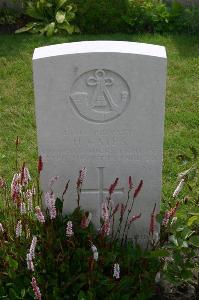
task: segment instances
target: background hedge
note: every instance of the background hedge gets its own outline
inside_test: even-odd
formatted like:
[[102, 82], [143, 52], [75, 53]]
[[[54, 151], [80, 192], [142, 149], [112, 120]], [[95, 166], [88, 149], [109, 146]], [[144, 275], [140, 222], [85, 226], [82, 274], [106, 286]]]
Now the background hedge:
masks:
[[[171, 3], [166, 3], [160, 0], [67, 0], [67, 3], [75, 8], [75, 17], [72, 21], [72, 25], [77, 25], [79, 28], [81, 33], [93, 34], [116, 33], [124, 33], [161, 32], [184, 33], [199, 34], [199, 6], [194, 6], [186, 7], [176, 1], [172, 1]], [[31, 2], [36, 8], [38, 4], [46, 5], [46, 12], [49, 8], [49, 5], [56, 7], [55, 3], [60, 2], [57, 0], [21, 0], [24, 10], [21, 19], [24, 24], [34, 21], [27, 12], [26, 8]], [[5, 8], [0, 10], [0, 20], [0, 24], [9, 24], [15, 20], [17, 25], [16, 28], [20, 28], [19, 23], [18, 12], [16, 12], [17, 17], [15, 19], [12, 12]], [[53, 22], [55, 20], [47, 20], [45, 15], [45, 23]]]

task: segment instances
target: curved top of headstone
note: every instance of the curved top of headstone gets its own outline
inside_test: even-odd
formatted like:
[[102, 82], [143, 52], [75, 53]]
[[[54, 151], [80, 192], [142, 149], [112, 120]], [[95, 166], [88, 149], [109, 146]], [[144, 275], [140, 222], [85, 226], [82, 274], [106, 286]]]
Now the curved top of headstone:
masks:
[[92, 53], [119, 53], [134, 54], [150, 56], [158, 57], [166, 59], [166, 51], [164, 46], [155, 45], [143, 43], [130, 42], [124, 41], [82, 41], [80, 42], [64, 43], [36, 48], [33, 55], [33, 60], [51, 57], [71, 54]]

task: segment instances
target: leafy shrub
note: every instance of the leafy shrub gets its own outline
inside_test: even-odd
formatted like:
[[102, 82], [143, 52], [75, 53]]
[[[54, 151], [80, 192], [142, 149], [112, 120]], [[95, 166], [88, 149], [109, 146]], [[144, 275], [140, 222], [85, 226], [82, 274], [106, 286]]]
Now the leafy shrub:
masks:
[[[35, 278], [45, 299], [100, 299], [105, 298], [112, 299], [121, 295], [125, 298], [137, 296], [148, 299], [154, 294], [155, 288], [154, 278], [160, 266], [159, 257], [165, 255], [165, 251], [155, 251], [143, 250], [137, 245], [132, 248], [132, 243], [127, 242], [125, 234], [119, 241], [120, 227], [115, 233], [107, 234], [110, 229], [109, 216], [106, 220], [106, 213], [114, 215], [119, 212], [121, 221], [120, 226], [124, 220], [127, 234], [130, 225], [122, 217], [127, 208], [123, 207], [123, 215], [119, 206], [113, 210], [109, 206], [113, 192], [118, 180], [113, 183], [109, 190], [109, 197], [104, 205], [104, 213], [100, 231], [96, 231], [90, 221], [90, 213], [82, 210], [80, 201], [81, 187], [83, 183], [82, 170], [77, 181], [77, 192], [78, 198], [77, 207], [73, 213], [62, 217], [62, 211], [64, 195], [68, 187], [68, 183], [61, 199], [56, 199], [52, 190], [53, 184], [57, 178], [51, 180], [49, 193], [44, 194], [47, 206], [44, 216], [38, 206], [41, 202], [39, 188], [37, 187], [37, 195], [31, 184], [28, 170], [24, 164], [22, 168], [13, 178], [11, 191], [12, 203], [7, 193], [6, 205], [0, 219], [1, 223], [0, 233], [1, 239], [0, 258], [0, 270], [2, 279], [0, 283], [0, 297], [15, 299], [33, 299], [34, 295], [30, 283]], [[142, 186], [142, 180], [134, 192], [129, 189], [129, 197], [131, 191], [134, 200], [138, 195]], [[1, 186], [3, 194], [8, 192], [5, 182], [1, 178]], [[37, 299], [40, 299], [40, 293], [37, 287]], [[9, 220], [5, 214], [9, 210]], [[130, 197], [127, 202], [132, 206]]]
[[125, 24], [121, 16], [125, 13], [127, 5], [128, 0], [100, 0], [96, 1], [92, 0], [75, 0], [73, 1], [77, 6], [77, 10], [76, 21], [79, 27], [82, 32], [93, 33], [108, 33], [121, 32], [125, 31]]
[[177, 32], [198, 33], [199, 29], [199, 7], [191, 7], [187, 8], [178, 2], [172, 1], [171, 5], [166, 4], [159, 0], [128, 0], [127, 12], [122, 16], [127, 25], [126, 30], [129, 32]]
[[[163, 220], [163, 224], [161, 234], [161, 238], [162, 242], [167, 241], [163, 248], [168, 250], [170, 254], [169, 260], [166, 261], [164, 267], [164, 275], [171, 283], [177, 284], [188, 281], [194, 282], [194, 276], [193, 277], [194, 269], [197, 274], [199, 266], [198, 256], [193, 247], [199, 247], [199, 163], [198, 154], [195, 148], [190, 147], [190, 154], [182, 154], [177, 157], [179, 161], [183, 166], [187, 165], [188, 169], [182, 172], [178, 175], [179, 187], [185, 189], [184, 197], [176, 202], [178, 207], [174, 218], [169, 217], [168, 211], [172, 212], [172, 207], [165, 213], [161, 213], [162, 217], [159, 219]], [[176, 196], [174, 191], [174, 198], [179, 197], [177, 192]], [[178, 193], [178, 188], [176, 190]], [[196, 277], [195, 281], [197, 281]]]
[[146, 31], [164, 31], [166, 26], [167, 26], [169, 17], [169, 13], [165, 4], [158, 0], [129, 0], [127, 14], [123, 17], [126, 22], [129, 26], [129, 31], [139, 32]]
[[11, 8], [0, 8], [0, 25], [11, 25], [16, 23], [20, 16], [20, 13], [15, 11], [16, 10], [9, 9]]
[[191, 7], [193, 8], [188, 8], [184, 9], [182, 14], [178, 17], [178, 28], [177, 28], [179, 32], [184, 32], [198, 34], [199, 32], [199, 7]]
[[22, 0], [25, 15], [29, 18], [31, 22], [16, 32], [23, 32], [28, 31], [32, 33], [39, 33], [49, 35], [66, 32], [70, 34], [81, 31], [83, 33], [106, 33], [125, 32], [129, 33], [140, 32], [177, 32], [198, 33], [199, 29], [199, 7], [191, 7], [187, 8], [174, 0], [170, 5], [158, 0], [84, 0]]
[[25, 14], [34, 20], [29, 23], [24, 27], [16, 31], [16, 33], [26, 32], [46, 34], [48, 37], [56, 33], [64, 32], [70, 34], [74, 33], [79, 31], [76, 25], [72, 25], [71, 23], [75, 16], [75, 11], [76, 11], [75, 7], [70, 0], [26, 0], [24, 6]]
[[[5, 180], [0, 177], [0, 194], [3, 204], [0, 208], [0, 273], [1, 277], [0, 286], [0, 298], [11, 299], [41, 299], [55, 300], [68, 299], [148, 299], [157, 294], [155, 281], [159, 272], [173, 283], [178, 284], [189, 281], [193, 282], [193, 257], [196, 256], [195, 250], [199, 245], [197, 232], [198, 210], [193, 211], [198, 200], [194, 197], [188, 201], [178, 199], [183, 185], [190, 185], [189, 181], [198, 182], [198, 162], [180, 175], [180, 181], [173, 195], [174, 202], [168, 210], [157, 217], [162, 225], [162, 233], [159, 240], [156, 230], [155, 221], [156, 217], [155, 208], [152, 208], [147, 247], [143, 249], [137, 244], [127, 240], [128, 230], [132, 223], [139, 219], [141, 215], [133, 216], [133, 205], [142, 190], [142, 179], [136, 188], [133, 187], [131, 177], [129, 177], [128, 188], [128, 197], [126, 204], [113, 206], [111, 199], [114, 195], [114, 190], [118, 182], [118, 178], [111, 184], [107, 198], [103, 201], [101, 226], [98, 232], [92, 225], [92, 215], [81, 208], [81, 192], [85, 177], [85, 169], [80, 170], [76, 185], [77, 193], [77, 207], [73, 213], [63, 216], [62, 211], [64, 198], [70, 183], [66, 183], [65, 189], [60, 199], [54, 197], [53, 186], [58, 177], [52, 178], [49, 184], [49, 192], [42, 195], [39, 186], [39, 177], [43, 166], [41, 156], [38, 163], [38, 177], [34, 186], [27, 168], [24, 163], [22, 168], [14, 175], [11, 186], [11, 194]], [[115, 215], [119, 213], [119, 225], [115, 231], [113, 224]], [[18, 138], [16, 144], [16, 167], [18, 164]], [[44, 197], [46, 206], [41, 213], [42, 199]]]

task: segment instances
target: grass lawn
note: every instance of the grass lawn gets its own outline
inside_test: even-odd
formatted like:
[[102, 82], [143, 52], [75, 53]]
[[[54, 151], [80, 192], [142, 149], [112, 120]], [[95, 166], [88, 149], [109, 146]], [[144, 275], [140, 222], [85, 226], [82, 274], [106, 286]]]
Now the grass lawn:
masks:
[[166, 36], [156, 35], [124, 35], [120, 34], [114, 35], [80, 35], [72, 37], [54, 37], [50, 38], [23, 34], [25, 35], [0, 35], [0, 175], [11, 180], [15, 165], [15, 146], [14, 142], [17, 135], [21, 138], [20, 151], [20, 161], [26, 161], [30, 167], [31, 173], [35, 172], [37, 161], [36, 127], [35, 123], [33, 85], [32, 78], [32, 63], [31, 61], [34, 48], [45, 45], [74, 41], [103, 39], [108, 40], [125, 40], [163, 45], [167, 48], [168, 62], [168, 72], [165, 125], [164, 154], [163, 181], [163, 199], [168, 201], [176, 184], [176, 179], [177, 173], [183, 169], [176, 160], [176, 155], [189, 152], [189, 146], [193, 146], [199, 150], [199, 37], [183, 35], [170, 35]]

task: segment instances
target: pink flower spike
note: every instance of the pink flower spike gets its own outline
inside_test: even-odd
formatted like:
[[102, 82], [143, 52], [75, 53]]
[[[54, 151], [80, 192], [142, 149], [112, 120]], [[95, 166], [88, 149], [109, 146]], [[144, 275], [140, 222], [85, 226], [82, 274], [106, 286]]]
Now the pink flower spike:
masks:
[[129, 176], [129, 190], [132, 190], [133, 187], [132, 178], [133, 177]]
[[113, 273], [113, 277], [115, 277], [115, 279], [119, 279], [120, 277], [120, 267], [118, 263], [116, 263], [114, 264]]
[[21, 192], [22, 187], [20, 181], [21, 183], [21, 175], [17, 173], [15, 174], [14, 174], [11, 185], [11, 196], [14, 202], [15, 202], [16, 204], [17, 200], [19, 200]]
[[120, 178], [116, 178], [113, 184], [110, 185], [109, 190], [109, 195], [111, 195], [114, 191], [118, 183], [119, 179]]
[[26, 185], [31, 179], [31, 178], [28, 168], [25, 166], [25, 162], [22, 167], [21, 174], [20, 173], [20, 178], [21, 182], [20, 182], [22, 186]]
[[93, 254], [93, 259], [96, 261], [98, 261], [98, 257], [99, 257], [98, 251], [95, 245], [93, 244], [92, 243], [91, 247]]
[[48, 209], [50, 217], [50, 219], [55, 219], [56, 217], [56, 209], [55, 204], [56, 200], [53, 192], [46, 192], [45, 195], [45, 203]]
[[138, 215], [132, 216], [132, 217], [129, 221], [129, 225], [133, 222], [141, 217], [141, 213]]
[[101, 234], [104, 236], [109, 236], [110, 232], [110, 221], [109, 220], [105, 220], [102, 226], [101, 230]]
[[25, 197], [28, 199], [32, 197], [33, 196], [32, 191], [31, 189], [27, 189], [25, 193]]
[[31, 286], [32, 284], [33, 291], [35, 296], [37, 300], [41, 300], [41, 293], [39, 288], [37, 284], [37, 282], [35, 278], [36, 277], [32, 277]]
[[43, 165], [42, 156], [39, 156], [38, 163], [38, 173], [40, 174], [43, 169]]
[[178, 208], [180, 203], [178, 202], [180, 201], [176, 202], [176, 205], [168, 211], [166, 212], [165, 213], [162, 223], [163, 226], [167, 226], [171, 218], [174, 217], [175, 213], [176, 215], [177, 208]]
[[35, 209], [36, 213], [35, 214], [37, 218], [40, 223], [45, 223], [45, 219], [43, 214], [39, 206], [36, 206]]
[[24, 202], [20, 202], [20, 213], [21, 215], [26, 213], [26, 204]]
[[102, 219], [105, 221], [109, 219], [109, 214], [107, 204], [108, 203], [104, 202], [102, 204]]
[[143, 180], [141, 180], [138, 186], [135, 190], [133, 198], [136, 198], [140, 191], [143, 185]]
[[20, 237], [22, 233], [22, 223], [20, 219], [17, 223], [16, 230], [16, 237]]
[[31, 181], [31, 178], [29, 170], [25, 165], [24, 172], [24, 184], [28, 184], [29, 181]]
[[162, 224], [163, 226], [167, 226], [169, 222], [170, 218], [170, 213], [169, 212], [165, 212], [164, 217], [162, 221]]
[[155, 230], [156, 215], [155, 217], [155, 215], [156, 203], [155, 203], [153, 211], [151, 215], [151, 217], [149, 229], [149, 234], [153, 235]]
[[36, 190], [34, 184], [32, 187], [32, 196], [36, 196]]
[[86, 177], [86, 172], [87, 172], [85, 167], [83, 167], [81, 171], [81, 178], [80, 179], [82, 184], [85, 179]]
[[178, 202], [177, 200], [175, 207], [174, 205], [174, 209], [173, 207], [170, 211], [170, 217], [173, 217], [175, 215], [178, 208], [180, 204], [179, 200]]
[[86, 175], [86, 168], [84, 167], [79, 171], [79, 175], [77, 181], [77, 188], [79, 188], [82, 184], [85, 179]]
[[31, 244], [29, 251], [29, 255], [30, 254], [32, 259], [35, 258], [35, 250], [37, 242], [37, 237], [35, 236], [33, 236]]
[[73, 230], [73, 226], [72, 221], [68, 221], [67, 223], [66, 230], [66, 236], [69, 237], [73, 236], [74, 234]]
[[27, 210], [32, 212], [33, 210], [33, 206], [32, 197], [31, 197], [27, 199]]
[[34, 265], [32, 259], [32, 257], [30, 253], [27, 253], [26, 258], [27, 266], [28, 270], [32, 270], [30, 271], [34, 272]]
[[179, 183], [174, 192], [173, 195], [174, 198], [178, 196], [178, 195], [182, 189], [184, 185], [185, 181], [184, 177], [183, 179], [181, 179], [180, 183]]

